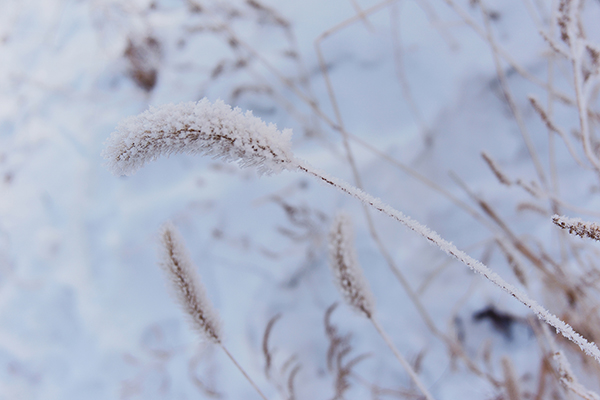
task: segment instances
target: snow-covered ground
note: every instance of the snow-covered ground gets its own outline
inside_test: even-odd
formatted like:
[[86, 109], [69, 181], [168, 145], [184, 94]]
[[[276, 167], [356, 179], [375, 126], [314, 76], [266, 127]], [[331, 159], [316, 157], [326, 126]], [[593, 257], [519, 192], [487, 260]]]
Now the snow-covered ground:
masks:
[[[182, 154], [156, 160], [129, 177], [111, 176], [101, 155], [105, 141], [123, 118], [166, 103], [221, 99], [281, 128], [292, 128], [294, 154], [327, 172], [357, 185], [340, 132], [346, 130], [363, 189], [433, 229], [566, 320], [591, 341], [598, 341], [596, 245], [587, 239], [565, 237], [550, 220], [553, 213], [598, 220], [598, 177], [582, 144], [577, 106], [556, 100], [562, 93], [572, 101], [576, 96], [571, 62], [554, 54], [537, 30], [541, 29], [568, 51], [553, 20], [558, 2], [524, 1], [368, 0], [292, 1], [186, 0], [2, 0], [0, 8], [0, 399], [255, 399], [258, 395], [221, 350], [202, 341], [192, 330], [168, 290], [159, 262], [159, 227], [170, 219], [181, 232], [210, 298], [224, 323], [225, 344], [270, 399], [332, 399], [346, 378], [345, 399], [416, 398], [421, 395], [370, 322], [341, 304], [329, 315], [339, 337], [352, 336], [333, 347], [324, 322], [327, 309], [340, 300], [328, 264], [328, 232], [335, 215], [342, 209], [353, 216], [359, 260], [376, 300], [377, 318], [436, 399], [574, 398], [558, 381], [550, 343], [527, 307], [387, 216], [370, 212], [379, 243], [372, 237], [363, 207], [353, 198], [297, 171], [265, 176], [218, 160]], [[590, 390], [600, 390], [598, 364], [556, 335], [556, 345], [566, 353], [580, 382]], [[600, 43], [600, 3], [586, 0], [580, 13], [588, 40]], [[533, 94], [566, 136], [582, 166], [574, 160], [562, 138], [549, 132], [527, 98]], [[420, 300], [425, 312], [420, 312], [389, 267], [382, 245]], [[597, 145], [598, 117], [597, 86], [589, 90], [591, 146]], [[502, 186], [480, 153], [486, 152], [514, 183]], [[273, 358], [268, 372], [263, 348], [266, 325], [278, 314], [266, 344]], [[497, 48], [500, 78], [486, 29], [488, 23]], [[592, 51], [584, 66], [597, 78]], [[449, 352], [451, 342], [461, 344], [462, 356]], [[321, 68], [315, 42], [318, 46], [328, 73]], [[506, 382], [518, 383], [516, 398]], [[548, 81], [557, 93], [548, 97]]]

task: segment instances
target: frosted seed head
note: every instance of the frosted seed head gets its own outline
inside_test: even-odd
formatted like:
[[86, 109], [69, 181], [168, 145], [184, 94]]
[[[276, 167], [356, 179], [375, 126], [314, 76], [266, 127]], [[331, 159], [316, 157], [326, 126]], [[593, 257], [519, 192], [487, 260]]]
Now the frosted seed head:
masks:
[[172, 223], [168, 222], [162, 228], [160, 233], [162, 258], [161, 266], [165, 272], [170, 283], [172, 293], [179, 304], [187, 315], [194, 330], [207, 340], [214, 343], [220, 343], [222, 339], [222, 329], [220, 320], [208, 298], [181, 236]]
[[370, 319], [374, 313], [375, 309], [374, 298], [362, 273], [354, 245], [354, 237], [351, 219], [347, 214], [340, 213], [335, 218], [330, 231], [329, 238], [330, 263], [335, 282], [346, 303], [359, 313]]
[[552, 218], [553, 223], [563, 229], [566, 230], [571, 234], [579, 236], [583, 238], [586, 237], [599, 241], [600, 241], [600, 225], [592, 222], [583, 221], [582, 219], [578, 218], [571, 218], [564, 216], [554, 215]]
[[146, 111], [136, 116], [129, 117], [122, 121], [108, 139], [102, 155], [106, 160], [106, 166], [114, 175], [131, 175], [148, 162], [155, 160], [159, 157], [179, 153], [208, 155], [237, 163], [242, 167], [257, 167], [259, 172], [269, 174], [278, 173], [285, 169], [296, 169], [296, 162], [291, 149], [291, 129], [286, 129], [280, 132], [274, 124], [266, 124], [260, 119], [253, 116], [251, 110], [244, 113], [237, 107], [233, 109], [221, 100], [211, 103], [205, 98], [199, 101], [151, 107]]

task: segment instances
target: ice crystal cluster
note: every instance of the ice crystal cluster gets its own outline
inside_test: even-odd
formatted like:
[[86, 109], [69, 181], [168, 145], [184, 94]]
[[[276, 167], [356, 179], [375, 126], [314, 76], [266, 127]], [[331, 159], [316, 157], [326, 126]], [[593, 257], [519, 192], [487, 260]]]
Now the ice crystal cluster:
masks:
[[122, 121], [108, 139], [102, 155], [107, 160], [106, 165], [109, 170], [116, 175], [131, 175], [147, 163], [160, 157], [178, 153], [198, 154], [207, 155], [238, 163], [241, 167], [256, 166], [259, 172], [270, 174], [280, 172], [285, 169], [293, 169], [297, 166], [291, 150], [291, 129], [279, 131], [274, 124], [267, 124], [253, 115], [251, 111], [243, 112], [238, 108], [232, 108], [219, 99], [213, 103], [205, 98], [197, 102], [189, 102], [151, 107], [146, 111], [136, 116], [129, 117]]
[[172, 223], [166, 223], [161, 230], [162, 254], [162, 267], [165, 271], [170, 282], [172, 291], [180, 305], [188, 316], [193, 327], [202, 337], [214, 343], [220, 343], [222, 336], [221, 324], [217, 314], [207, 297], [203, 286], [180, 235]]
[[341, 213], [336, 216], [332, 225], [329, 238], [330, 262], [335, 282], [343, 297], [346, 303], [359, 313], [371, 318], [375, 309], [375, 303], [371, 292], [360, 268], [354, 244], [354, 237], [351, 219], [347, 214]]

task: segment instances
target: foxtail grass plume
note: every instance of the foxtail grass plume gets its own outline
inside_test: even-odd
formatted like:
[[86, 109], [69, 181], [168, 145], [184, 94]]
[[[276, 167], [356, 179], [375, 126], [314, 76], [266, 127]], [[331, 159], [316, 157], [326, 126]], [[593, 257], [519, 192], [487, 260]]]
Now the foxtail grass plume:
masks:
[[181, 236], [172, 223], [168, 222], [161, 229], [162, 259], [161, 265], [165, 271], [170, 282], [172, 291], [176, 299], [188, 316], [193, 327], [202, 337], [211, 342], [221, 344], [222, 334], [221, 324], [217, 314], [207, 297], [203, 286], [188, 253]]
[[368, 318], [372, 318], [375, 308], [375, 303], [371, 292], [359, 266], [358, 259], [354, 245], [354, 237], [351, 219], [347, 214], [341, 213], [336, 216], [332, 225], [329, 237], [330, 262], [335, 282], [343, 297], [347, 304], [351, 306], [357, 312], [364, 315]]
[[293, 169], [297, 166], [291, 150], [291, 129], [286, 129], [280, 132], [274, 124], [267, 124], [259, 118], [253, 116], [251, 111], [243, 112], [237, 107], [233, 109], [219, 99], [214, 104], [205, 98], [199, 101], [151, 107], [146, 111], [136, 116], [131, 116], [122, 121], [108, 139], [102, 155], [107, 160], [106, 166], [114, 175], [131, 175], [147, 163], [163, 156], [179, 153], [210, 155], [227, 161], [238, 162], [241, 167], [256, 166], [260, 173], [278, 173], [285, 169]]
[[416, 385], [424, 395], [427, 400], [435, 400], [408, 361], [403, 357], [379, 323], [374, 315], [375, 309], [374, 298], [362, 273], [354, 245], [354, 236], [351, 219], [347, 214], [339, 213], [334, 220], [329, 236], [330, 256], [330, 262], [335, 282], [347, 304], [358, 313], [368, 318]]

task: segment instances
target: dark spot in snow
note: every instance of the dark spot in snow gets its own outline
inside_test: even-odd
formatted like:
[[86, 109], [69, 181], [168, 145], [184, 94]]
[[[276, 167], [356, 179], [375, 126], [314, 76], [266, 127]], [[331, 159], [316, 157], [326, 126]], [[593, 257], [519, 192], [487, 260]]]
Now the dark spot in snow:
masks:
[[493, 327], [507, 339], [512, 339], [512, 327], [515, 322], [518, 322], [517, 318], [507, 313], [502, 312], [497, 310], [494, 306], [488, 306], [483, 309], [473, 314], [473, 320], [478, 321], [487, 320], [491, 321]]

